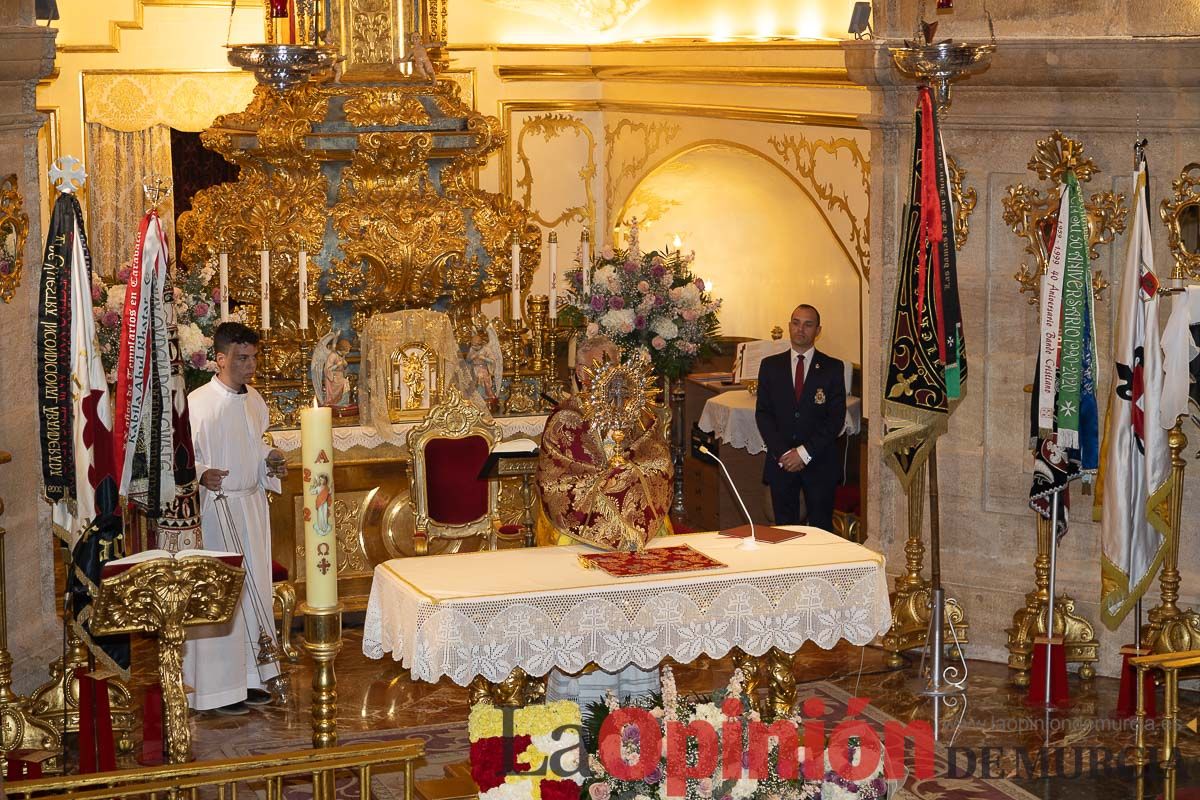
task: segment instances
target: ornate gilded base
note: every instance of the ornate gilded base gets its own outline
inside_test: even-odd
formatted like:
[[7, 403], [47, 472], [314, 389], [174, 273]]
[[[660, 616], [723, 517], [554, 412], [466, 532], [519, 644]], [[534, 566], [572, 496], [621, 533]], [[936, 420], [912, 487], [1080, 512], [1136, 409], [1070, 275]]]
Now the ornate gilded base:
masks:
[[[79, 683], [75, 673], [77, 667], [89, 667], [86, 649], [82, 642], [72, 632], [68, 644], [69, 648], [64, 669], [64, 658], [57, 659], [49, 664], [50, 680], [35, 690], [29, 699], [28, 706], [34, 717], [52, 728], [59, 736], [78, 733], [80, 720], [79, 697]], [[107, 681], [115, 745], [119, 753], [126, 754], [133, 751], [132, 733], [136, 724], [130, 691], [124, 682], [114, 676]]]
[[[1037, 590], [1026, 595], [1026, 605], [1014, 614], [1013, 625], [1008, 631], [1007, 648], [1009, 652], [1008, 666], [1014, 671], [1012, 678], [1015, 685], [1026, 688], [1029, 683], [1029, 672], [1032, 666], [1035, 637], [1046, 635], [1046, 622], [1047, 610], [1045, 599]], [[1098, 660], [1098, 646], [1092, 624], [1075, 613], [1073, 599], [1066, 595], [1060, 595], [1055, 602], [1054, 633], [1063, 637], [1066, 661], [1081, 664], [1079, 675], [1084, 680], [1091, 680], [1095, 675], [1094, 663]]]
[[512, 707], [520, 707], [545, 701], [546, 685], [546, 677], [531, 677], [522, 669], [518, 667], [513, 670], [505, 680], [499, 683], [493, 683], [478, 675], [468, 687], [470, 705], [482, 702], [488, 702], [495, 706]]
[[279, 643], [282, 653], [290, 662], [295, 663], [299, 661], [299, 653], [291, 641], [291, 633], [297, 601], [296, 593], [294, 584], [289, 581], [281, 581], [273, 584], [273, 600], [280, 608], [281, 618], [279, 632]]
[[[17, 697], [12, 703], [0, 704], [0, 772], [7, 772], [7, 754], [16, 751], [61, 751], [61, 736], [53, 726], [33, 716], [26, 701]], [[62, 765], [59, 755], [42, 762], [43, 773], [56, 774], [62, 771]]]
[[1150, 622], [1143, 627], [1142, 638], [1144, 645], [1149, 648], [1152, 654], [1180, 653], [1200, 649], [1200, 614], [1193, 610], [1188, 610], [1167, 616], [1154, 613], [1161, 610], [1156, 609], [1150, 613]]
[[[928, 637], [931, 606], [930, 596], [931, 588], [927, 581], [916, 587], [912, 586], [907, 576], [902, 576], [896, 580], [896, 590], [892, 596], [893, 624], [883, 639], [883, 647], [889, 654], [886, 663], [890, 668], [901, 668], [906, 662], [901, 653], [908, 650], [925, 646]], [[945, 605], [944, 639], [948, 643], [958, 642], [963, 645], [969, 641], [967, 632], [969, 627], [964, 611], [957, 601], [947, 598]], [[958, 647], [953, 647], [951, 652], [954, 657], [959, 656]]]
[[[759, 714], [766, 719], [774, 719], [790, 717], [796, 702], [796, 684], [793, 668], [793, 655], [773, 648], [762, 656], [758, 657], [751, 656], [739, 650], [732, 651], [731, 656], [736, 666], [742, 669], [744, 677], [743, 692], [757, 703]], [[759, 688], [765, 689], [765, 698], [758, 695]]]

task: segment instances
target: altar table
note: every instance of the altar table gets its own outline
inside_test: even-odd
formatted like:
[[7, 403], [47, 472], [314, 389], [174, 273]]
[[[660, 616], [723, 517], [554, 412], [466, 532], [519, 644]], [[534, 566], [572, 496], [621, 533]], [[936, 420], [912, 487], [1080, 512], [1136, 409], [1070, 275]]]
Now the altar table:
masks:
[[806, 526], [806, 536], [779, 544], [763, 544], [756, 550], [737, 550], [738, 540], [711, 533], [670, 536], [655, 540], [650, 547], [686, 544], [724, 564], [724, 568], [617, 580], [600, 570], [584, 568], [576, 556], [596, 550], [580, 545], [510, 550], [390, 560], [375, 568], [365, 619], [363, 652], [373, 659], [389, 653], [408, 668], [414, 678], [434, 683], [445, 675], [464, 687], [478, 677], [499, 684], [518, 667], [531, 676], [543, 676], [553, 668], [575, 674], [591, 662], [610, 673], [632, 664], [648, 670], [667, 658], [687, 664], [702, 654], [722, 658], [735, 648], [754, 658], [772, 650], [794, 654], [808, 640], [828, 650], [841, 639], [863, 646], [890, 629], [891, 617], [883, 555], [824, 531]]

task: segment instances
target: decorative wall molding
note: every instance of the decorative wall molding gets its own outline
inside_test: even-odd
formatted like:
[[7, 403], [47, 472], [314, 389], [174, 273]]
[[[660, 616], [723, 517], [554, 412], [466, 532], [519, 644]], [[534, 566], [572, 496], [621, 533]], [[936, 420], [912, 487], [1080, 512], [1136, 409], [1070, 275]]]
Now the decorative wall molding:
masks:
[[494, 70], [502, 82], [552, 82], [599, 81], [713, 84], [731, 84], [755, 86], [809, 86], [851, 88], [864, 88], [852, 83], [845, 68], [809, 67], [768, 67], [742, 68], [719, 66], [686, 67], [577, 65], [497, 65]]
[[[569, 114], [552, 112], [527, 118], [523, 121], [515, 143], [515, 158], [524, 172], [514, 185], [522, 192], [520, 199], [523, 205], [533, 213], [533, 218], [545, 228], [555, 228], [564, 222], [574, 219], [582, 223], [589, 230], [594, 229], [596, 214], [593, 181], [596, 174], [595, 150], [596, 144], [591, 130], [581, 118]], [[583, 205], [565, 208], [554, 220], [547, 219], [531, 207], [534, 182], [531, 161], [525, 151], [525, 139], [527, 135], [542, 136], [546, 142], [572, 131], [577, 138], [584, 137], [587, 143], [587, 160], [577, 174], [585, 190], [585, 201]]]
[[[664, 121], [638, 122], [623, 118], [614, 126], [605, 125], [605, 178], [606, 218], [611, 219], [615, 210], [613, 206], [617, 184], [626, 178], [638, 177], [655, 152], [669, 144], [679, 133], [682, 127], [677, 123]], [[613, 172], [614, 162], [614, 150], [620, 139], [627, 134], [640, 137], [640, 146], [637, 155], [619, 165], [619, 170], [615, 176]]]
[[839, 192], [833, 183], [824, 182], [818, 176], [818, 153], [823, 152], [835, 158], [842, 149], [849, 154], [853, 164], [860, 169], [864, 197], [870, 198], [870, 160], [863, 155], [857, 140], [843, 137], [827, 140], [810, 140], [802, 134], [781, 136], [772, 136], [768, 140], [784, 163], [793, 168], [818, 198], [826, 204], [827, 208], [845, 218], [849, 225], [850, 245], [854, 248], [856, 262], [861, 274], [868, 279], [870, 274], [870, 209], [869, 202], [861, 221], [852, 208], [848, 191]]

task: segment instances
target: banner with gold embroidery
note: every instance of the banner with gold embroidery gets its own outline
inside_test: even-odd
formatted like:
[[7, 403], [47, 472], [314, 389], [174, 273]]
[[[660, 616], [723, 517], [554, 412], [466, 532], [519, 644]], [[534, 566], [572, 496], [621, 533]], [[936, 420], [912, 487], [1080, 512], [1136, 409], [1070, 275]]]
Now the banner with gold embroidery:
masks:
[[884, 451], [905, 487], [924, 462], [933, 443], [946, 429], [948, 417], [961, 396], [967, 373], [963, 327], [958, 295], [952, 209], [944, 150], [930, 88], [920, 87], [915, 119], [914, 151], [909, 198], [901, 225], [901, 242], [890, 355], [884, 391]]

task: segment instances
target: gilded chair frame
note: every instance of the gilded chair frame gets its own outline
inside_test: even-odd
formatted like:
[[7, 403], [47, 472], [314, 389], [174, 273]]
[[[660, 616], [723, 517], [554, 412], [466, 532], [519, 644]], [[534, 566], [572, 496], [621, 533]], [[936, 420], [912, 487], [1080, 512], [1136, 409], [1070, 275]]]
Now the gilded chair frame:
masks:
[[498, 430], [491, 415], [469, 402], [455, 385], [449, 385], [444, 388], [441, 402], [429, 409], [425, 420], [410, 431], [406, 438], [412, 469], [411, 494], [415, 516], [414, 549], [417, 555], [426, 555], [429, 541], [434, 538], [462, 539], [477, 535], [485, 537], [488, 549], [495, 550], [501, 521], [499, 511], [499, 481], [488, 481], [487, 512], [477, 520], [457, 525], [442, 524], [431, 519], [427, 485], [428, 469], [425, 452], [426, 444], [435, 439], [463, 439], [475, 436], [483, 437], [490, 451], [497, 441]]

